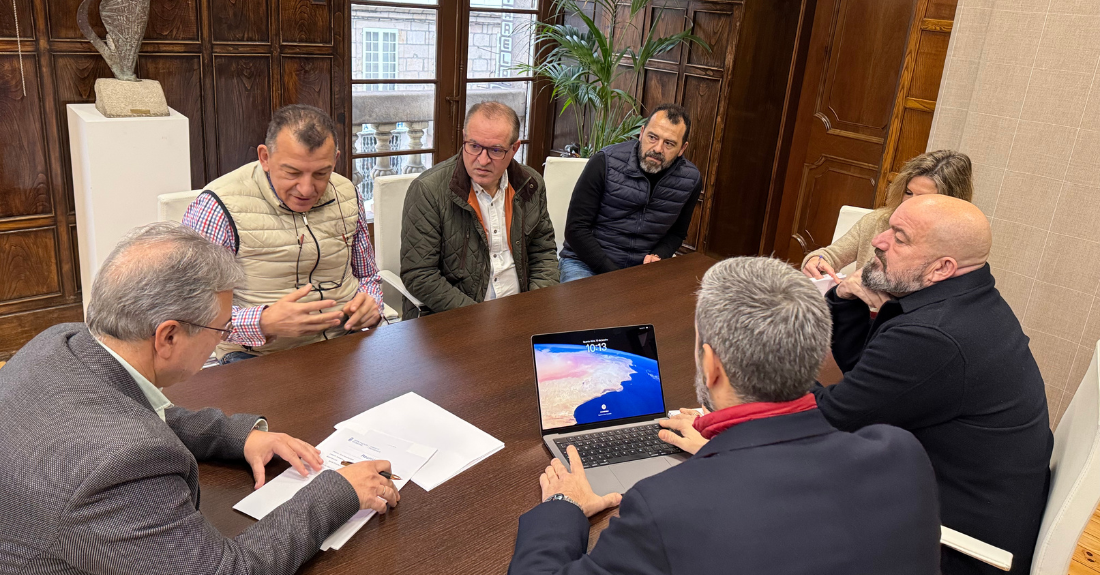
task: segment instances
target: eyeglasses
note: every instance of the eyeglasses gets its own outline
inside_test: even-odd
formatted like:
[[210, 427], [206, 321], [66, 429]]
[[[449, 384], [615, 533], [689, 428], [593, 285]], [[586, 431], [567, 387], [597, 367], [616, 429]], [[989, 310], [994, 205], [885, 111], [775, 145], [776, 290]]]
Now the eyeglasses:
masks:
[[190, 322], [183, 320], [175, 320], [175, 321], [195, 327], [221, 332], [221, 340], [224, 341], [228, 340], [233, 330], [233, 323], [231, 318], [225, 325], [224, 328], [218, 328]]
[[469, 154], [475, 157], [479, 157], [483, 151], [487, 152], [490, 158], [496, 160], [502, 159], [508, 154], [509, 150], [508, 148], [495, 147], [486, 147], [472, 141], [464, 141], [464, 150]]

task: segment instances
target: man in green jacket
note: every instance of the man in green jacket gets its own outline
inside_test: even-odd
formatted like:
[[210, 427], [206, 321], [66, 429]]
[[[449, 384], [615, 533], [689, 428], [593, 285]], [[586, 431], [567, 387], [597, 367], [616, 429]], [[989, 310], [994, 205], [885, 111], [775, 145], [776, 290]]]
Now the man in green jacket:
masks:
[[515, 111], [500, 102], [488, 101], [473, 106], [465, 118], [463, 151], [420, 175], [409, 187], [403, 210], [401, 257], [401, 279], [408, 291], [423, 303], [419, 309], [406, 300], [402, 316], [407, 319], [557, 284], [559, 276], [553, 226], [548, 215], [545, 184], [536, 171], [513, 160], [519, 148], [519, 119]]

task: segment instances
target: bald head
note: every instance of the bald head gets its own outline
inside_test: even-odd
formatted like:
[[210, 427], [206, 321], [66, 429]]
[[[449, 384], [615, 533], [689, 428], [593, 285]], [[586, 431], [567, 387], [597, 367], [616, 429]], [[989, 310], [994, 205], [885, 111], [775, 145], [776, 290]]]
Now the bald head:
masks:
[[895, 219], [913, 230], [913, 242], [923, 250], [929, 259], [948, 257], [956, 261], [960, 274], [982, 266], [988, 259], [992, 241], [989, 223], [984, 214], [975, 205], [960, 199], [937, 194], [915, 197], [899, 206], [891, 220], [892, 226]]

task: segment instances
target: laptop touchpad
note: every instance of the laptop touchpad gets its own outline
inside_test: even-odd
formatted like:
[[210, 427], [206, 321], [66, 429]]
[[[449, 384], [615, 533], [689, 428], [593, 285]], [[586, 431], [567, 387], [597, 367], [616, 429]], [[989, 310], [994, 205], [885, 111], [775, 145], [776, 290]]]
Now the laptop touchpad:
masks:
[[622, 484], [625, 490], [631, 488], [634, 484], [643, 479], [661, 472], [670, 467], [670, 464], [661, 457], [657, 457], [617, 464], [611, 467], [611, 471]]

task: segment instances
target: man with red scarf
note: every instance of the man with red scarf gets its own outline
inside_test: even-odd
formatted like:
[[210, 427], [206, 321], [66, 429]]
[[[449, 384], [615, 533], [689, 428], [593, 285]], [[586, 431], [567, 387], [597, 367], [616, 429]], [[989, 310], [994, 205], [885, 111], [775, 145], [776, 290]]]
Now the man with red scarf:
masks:
[[[540, 478], [543, 502], [521, 517], [510, 574], [657, 574], [800, 573], [820, 575], [878, 574], [929, 575], [938, 573], [940, 557], [938, 504], [933, 469], [919, 442], [907, 431], [884, 425], [867, 426], [852, 434], [836, 430], [821, 414], [810, 391], [830, 340], [831, 318], [825, 301], [806, 278], [782, 261], [765, 258], [732, 258], [714, 265], [703, 278], [696, 309], [696, 394], [710, 413], [697, 419], [685, 416], [665, 421], [662, 438], [695, 453], [691, 459], [638, 483], [623, 495], [596, 496], [588, 483], [575, 448], [569, 446], [570, 468], [555, 458]], [[620, 511], [588, 554], [589, 517], [621, 503]]]

